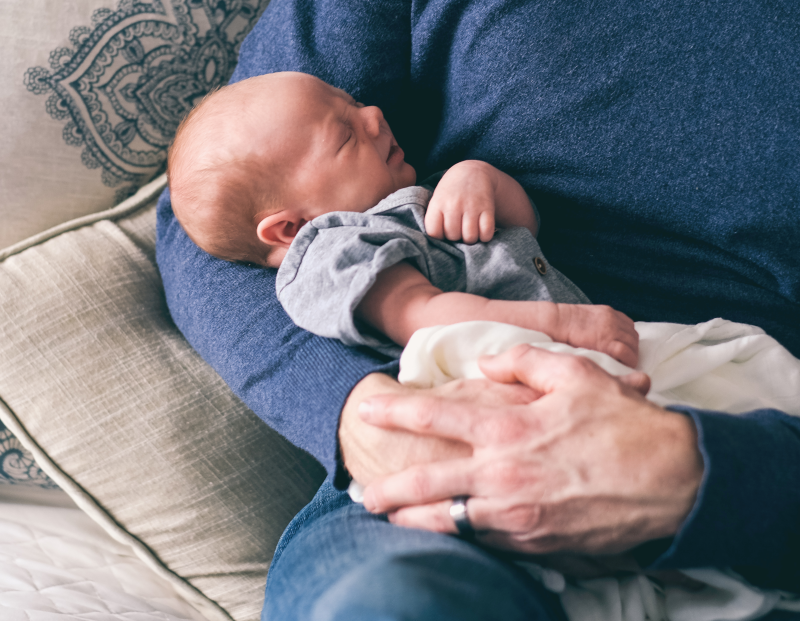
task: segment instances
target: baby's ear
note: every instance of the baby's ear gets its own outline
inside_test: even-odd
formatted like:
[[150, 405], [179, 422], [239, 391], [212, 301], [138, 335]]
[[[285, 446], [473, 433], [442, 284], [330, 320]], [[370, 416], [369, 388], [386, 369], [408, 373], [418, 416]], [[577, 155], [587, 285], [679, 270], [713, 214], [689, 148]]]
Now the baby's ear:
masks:
[[264, 217], [259, 221], [257, 228], [257, 236], [261, 242], [271, 247], [277, 247], [288, 248], [300, 229], [307, 221], [295, 213], [290, 210], [283, 210]]

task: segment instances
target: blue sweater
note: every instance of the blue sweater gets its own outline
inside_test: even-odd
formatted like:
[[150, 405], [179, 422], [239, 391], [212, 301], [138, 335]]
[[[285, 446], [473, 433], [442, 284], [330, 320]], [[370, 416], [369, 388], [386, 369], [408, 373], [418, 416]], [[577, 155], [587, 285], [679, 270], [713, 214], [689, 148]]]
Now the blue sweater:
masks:
[[[800, 349], [800, 17], [794, 0], [719, 2], [699, 0], [577, 0], [566, 4], [545, 0], [274, 0], [243, 45], [234, 81], [273, 71], [297, 70], [315, 74], [368, 104], [380, 105], [420, 179], [466, 158], [482, 159], [515, 176], [533, 197], [543, 217], [539, 241], [547, 257], [597, 303], [608, 303], [636, 319], [693, 323], [719, 316], [762, 326], [798, 356]], [[191, 343], [256, 414], [283, 435], [318, 458], [329, 471], [336, 471], [338, 414], [352, 387], [370, 371], [396, 372], [396, 362], [306, 333], [293, 325], [275, 299], [275, 272], [225, 263], [198, 251], [175, 222], [166, 193], [159, 204], [158, 258], [172, 317]], [[800, 590], [800, 421], [771, 410], [735, 417], [711, 412], [685, 410], [697, 423], [706, 471], [696, 507], [674, 540], [643, 546], [641, 556], [657, 567], [734, 566], [756, 583]]]

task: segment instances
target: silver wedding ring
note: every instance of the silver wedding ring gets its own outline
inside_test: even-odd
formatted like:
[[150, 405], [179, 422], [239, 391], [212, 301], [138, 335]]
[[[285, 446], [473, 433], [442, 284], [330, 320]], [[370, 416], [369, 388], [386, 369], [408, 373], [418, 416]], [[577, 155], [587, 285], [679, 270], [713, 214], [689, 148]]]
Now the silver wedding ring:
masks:
[[463, 538], [472, 538], [475, 533], [468, 516], [466, 504], [469, 496], [457, 496], [452, 499], [452, 503], [449, 511], [460, 536]]

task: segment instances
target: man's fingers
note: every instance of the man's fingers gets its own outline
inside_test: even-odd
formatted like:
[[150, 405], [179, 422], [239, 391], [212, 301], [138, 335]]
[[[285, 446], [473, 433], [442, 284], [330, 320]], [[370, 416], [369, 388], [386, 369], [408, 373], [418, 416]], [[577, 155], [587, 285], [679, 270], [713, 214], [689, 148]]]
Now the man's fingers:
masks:
[[462, 402], [436, 397], [415, 395], [380, 395], [366, 400], [359, 405], [359, 414], [364, 421], [370, 424], [385, 428], [403, 429], [421, 434], [462, 441], [473, 445], [476, 440], [474, 426], [474, 421], [490, 418], [490, 414], [484, 407], [471, 403], [467, 409]]
[[638, 363], [638, 346], [635, 350], [631, 344], [618, 340], [610, 343], [605, 347], [605, 352], [613, 358], [631, 368], [635, 368]]
[[651, 380], [648, 375], [640, 371], [636, 371], [626, 375], [618, 377], [619, 381], [637, 390], [642, 396], [646, 396], [650, 389], [651, 385]]
[[[450, 509], [453, 503], [453, 497], [422, 505], [406, 506], [393, 511], [389, 512], [389, 519], [393, 524], [409, 528], [416, 528], [438, 532], [456, 534], [458, 530], [450, 513]], [[485, 499], [477, 497], [468, 497], [466, 503], [467, 517], [473, 530], [480, 531], [488, 529], [483, 519], [491, 515], [492, 503]]]
[[528, 345], [519, 345], [504, 353], [490, 358], [486, 357], [479, 359], [480, 370], [491, 380], [503, 383], [521, 382], [539, 393], [551, 393], [559, 387], [577, 382], [584, 382], [589, 379], [602, 377], [606, 375], [595, 363], [584, 357], [552, 352]]
[[364, 491], [364, 506], [372, 513], [386, 513], [403, 506], [426, 505], [444, 499], [472, 492], [472, 469], [475, 463], [469, 459], [457, 459], [416, 466], [396, 474], [370, 484]]
[[[502, 549], [540, 553], [552, 552], [553, 542], [545, 539], [541, 541], [533, 539], [524, 544], [518, 535], [525, 531], [508, 530], [508, 524], [520, 523], [525, 528], [534, 528], [539, 518], [538, 511], [531, 509], [526, 516], [513, 515], [509, 518], [503, 518], [511, 512], [491, 499], [482, 497], [468, 497], [466, 501], [466, 513], [471, 527], [475, 532], [477, 540], [483, 544]], [[455, 534], [458, 530], [450, 513], [450, 509], [453, 503], [453, 498], [449, 498], [423, 505], [405, 506], [388, 513], [390, 522], [399, 526]]]
[[446, 500], [426, 505], [405, 507], [393, 512], [389, 513], [389, 521], [398, 526], [421, 529], [435, 532], [455, 534], [457, 530], [449, 511], [452, 500]]

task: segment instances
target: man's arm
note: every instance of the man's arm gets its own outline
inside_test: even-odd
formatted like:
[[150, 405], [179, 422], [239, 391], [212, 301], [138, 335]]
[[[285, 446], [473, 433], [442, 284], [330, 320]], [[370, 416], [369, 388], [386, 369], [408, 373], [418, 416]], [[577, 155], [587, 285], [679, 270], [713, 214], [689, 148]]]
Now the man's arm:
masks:
[[[200, 251], [183, 232], [172, 213], [168, 193], [164, 193], [158, 207], [157, 256], [171, 316], [190, 343], [259, 417], [286, 438], [315, 456], [330, 473], [336, 470], [338, 418], [344, 403], [354, 386], [365, 376], [374, 372], [396, 373], [396, 362], [342, 345], [337, 341], [316, 337], [294, 326], [275, 297], [275, 272], [222, 262]], [[362, 101], [381, 106], [403, 144], [414, 144], [414, 136], [402, 134], [414, 125], [393, 122], [393, 114], [410, 107], [399, 102], [409, 80], [411, 0], [367, 0], [342, 3], [311, 0], [272, 0], [257, 25], [244, 41], [232, 82], [275, 71], [295, 70], [310, 73], [352, 93]]]
[[699, 447], [705, 466], [704, 478], [694, 507], [675, 538], [663, 546], [646, 546], [638, 552], [642, 564], [650, 563], [653, 568], [682, 568], [712, 565], [731, 567], [755, 585], [800, 593], [800, 497], [800, 418], [772, 410], [759, 410], [737, 416], [687, 407], [670, 408], [691, 417], [697, 429]]

